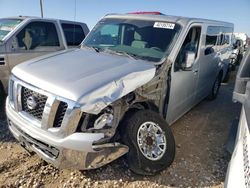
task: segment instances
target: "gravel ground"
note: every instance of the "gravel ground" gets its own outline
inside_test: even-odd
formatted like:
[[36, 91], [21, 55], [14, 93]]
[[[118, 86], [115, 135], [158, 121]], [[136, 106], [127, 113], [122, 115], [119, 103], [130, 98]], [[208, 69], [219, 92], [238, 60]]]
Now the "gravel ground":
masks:
[[233, 83], [222, 86], [218, 97], [215, 101], [203, 101], [171, 126], [176, 140], [177, 148], [175, 161], [170, 167], [159, 174], [155, 176], [139, 176], [134, 174], [127, 168], [123, 158], [119, 159], [112, 163], [106, 166], [96, 170], [85, 171], [65, 170], [58, 170], [51, 165], [44, 162], [36, 155], [31, 156], [16, 142], [7, 129], [6, 121], [0, 121], [0, 183], [1, 187], [108, 187], [173, 187], [211, 187], [215, 188], [224, 186], [223, 184], [230, 155], [225, 150], [225, 146], [228, 134], [230, 123], [240, 114], [240, 105], [232, 103], [232, 99]]

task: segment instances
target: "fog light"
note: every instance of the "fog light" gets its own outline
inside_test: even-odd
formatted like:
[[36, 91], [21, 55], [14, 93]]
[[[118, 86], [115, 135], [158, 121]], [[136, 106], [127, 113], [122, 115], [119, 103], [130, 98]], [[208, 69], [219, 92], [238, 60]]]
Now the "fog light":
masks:
[[113, 118], [113, 114], [107, 113], [103, 113], [105, 114], [100, 115], [100, 117], [98, 117], [94, 124], [94, 129], [101, 129], [105, 126], [111, 126], [112, 124]]

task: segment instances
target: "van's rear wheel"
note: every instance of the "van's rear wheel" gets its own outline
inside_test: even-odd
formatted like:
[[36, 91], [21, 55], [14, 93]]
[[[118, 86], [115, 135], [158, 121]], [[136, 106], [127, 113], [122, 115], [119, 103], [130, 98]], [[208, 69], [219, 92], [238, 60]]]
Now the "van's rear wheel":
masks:
[[222, 76], [220, 73], [216, 78], [216, 79], [214, 83], [211, 91], [208, 97], [209, 100], [214, 100], [217, 96], [218, 95], [221, 84]]
[[173, 162], [175, 155], [175, 141], [173, 135], [169, 126], [161, 116], [155, 112], [148, 110], [142, 110], [127, 115], [123, 123], [122, 138], [123, 142], [129, 147], [129, 151], [126, 157], [129, 168], [134, 172], [138, 174], [145, 175], [153, 175], [169, 166]]

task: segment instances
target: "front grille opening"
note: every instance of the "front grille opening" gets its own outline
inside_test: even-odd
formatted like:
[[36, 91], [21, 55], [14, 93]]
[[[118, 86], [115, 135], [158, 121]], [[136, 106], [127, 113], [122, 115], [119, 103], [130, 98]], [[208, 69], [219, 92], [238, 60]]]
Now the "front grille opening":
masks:
[[[25, 113], [26, 112], [37, 119], [41, 121], [45, 105], [47, 100], [47, 96], [45, 96], [29, 89], [24, 87], [22, 87], [21, 92], [22, 109]], [[27, 101], [29, 97], [34, 97], [36, 102], [36, 106], [32, 109], [28, 107]]]
[[60, 127], [62, 123], [64, 117], [67, 109], [68, 108], [68, 104], [64, 102], [60, 102], [60, 103], [57, 110], [54, 121], [53, 126], [54, 127]]

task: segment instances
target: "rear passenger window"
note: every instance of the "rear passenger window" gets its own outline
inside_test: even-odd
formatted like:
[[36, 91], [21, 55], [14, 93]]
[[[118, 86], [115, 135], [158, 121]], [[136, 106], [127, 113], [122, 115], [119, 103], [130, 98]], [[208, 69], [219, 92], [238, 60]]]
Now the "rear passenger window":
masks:
[[63, 23], [62, 26], [66, 40], [68, 46], [76, 46], [80, 44], [83, 40], [85, 37], [84, 31], [83, 30], [81, 26], [76, 24], [67, 24]]
[[21, 30], [16, 36], [19, 48], [25, 50], [35, 50], [39, 48], [46, 47], [55, 47], [60, 46], [56, 28], [54, 24], [53, 23], [37, 21], [35, 22], [30, 23]]
[[218, 36], [220, 32], [220, 28], [215, 26], [209, 26], [207, 30], [206, 39], [206, 46], [214, 46], [216, 45], [218, 40]]
[[[206, 39], [206, 47], [210, 47], [213, 48], [215, 46], [222, 46], [226, 44], [230, 44], [232, 32], [233, 32], [233, 29], [228, 27], [214, 26], [209, 26], [207, 30]], [[207, 53], [206, 55], [208, 55]]]

